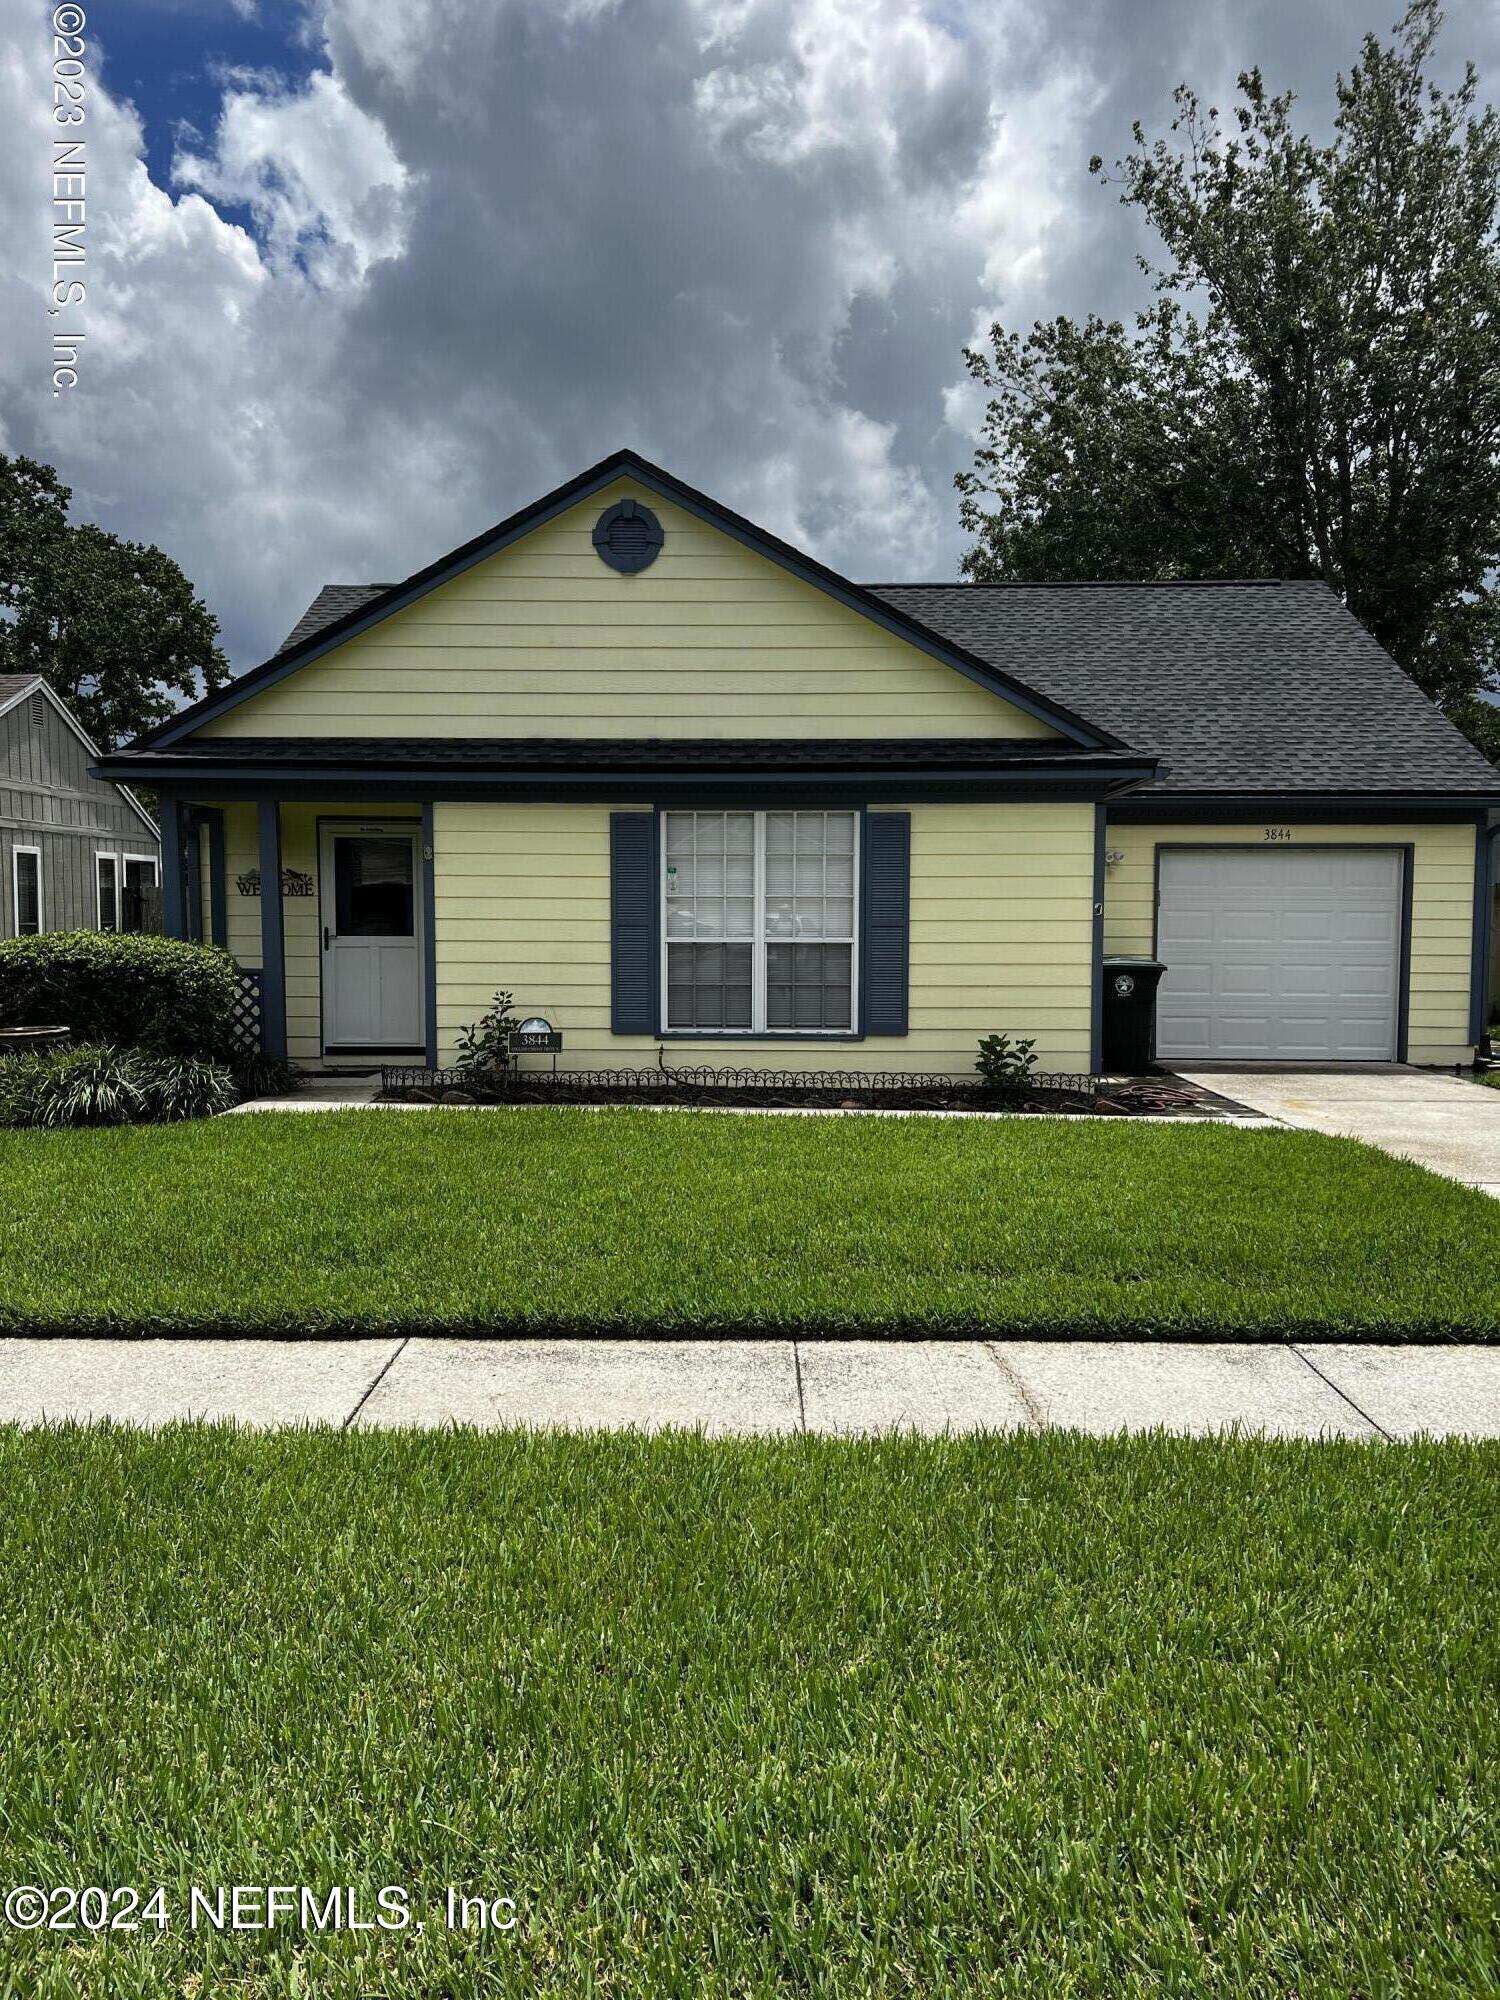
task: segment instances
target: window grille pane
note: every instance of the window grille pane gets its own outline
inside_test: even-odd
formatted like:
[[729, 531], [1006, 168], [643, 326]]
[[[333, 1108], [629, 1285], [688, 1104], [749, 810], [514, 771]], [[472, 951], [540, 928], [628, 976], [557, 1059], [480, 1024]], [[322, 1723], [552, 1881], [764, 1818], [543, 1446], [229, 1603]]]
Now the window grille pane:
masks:
[[853, 939], [853, 897], [854, 815], [847, 813], [768, 813], [765, 883], [765, 928], [767, 939]]
[[848, 944], [809, 943], [773, 944], [767, 945], [767, 1028], [771, 1031], [798, 1030], [849, 1030], [852, 1026], [852, 947]]
[[99, 928], [105, 932], [114, 932], [118, 925], [116, 862], [113, 856], [100, 856], [96, 863], [98, 884]]
[[749, 943], [668, 943], [668, 1027], [713, 1030], [748, 1030], [752, 1024], [751, 1001], [752, 947]]
[[665, 864], [666, 935], [670, 939], [752, 939], [754, 932], [754, 815], [749, 813], [685, 813], [666, 815]]

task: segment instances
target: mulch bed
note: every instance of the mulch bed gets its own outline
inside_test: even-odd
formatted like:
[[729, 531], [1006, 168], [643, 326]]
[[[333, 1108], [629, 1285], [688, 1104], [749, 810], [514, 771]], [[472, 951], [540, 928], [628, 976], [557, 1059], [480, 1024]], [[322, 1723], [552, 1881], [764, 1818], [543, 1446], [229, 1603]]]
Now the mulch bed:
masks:
[[1040, 1074], [1021, 1087], [999, 1089], [940, 1075], [753, 1071], [728, 1069], [541, 1072], [480, 1077], [463, 1071], [387, 1068], [382, 1071], [382, 1099], [402, 1103], [602, 1105], [759, 1109], [956, 1111], [1011, 1115], [1087, 1114], [1199, 1118], [1244, 1110], [1234, 1102], [1169, 1075], [1119, 1079], [1063, 1074]]

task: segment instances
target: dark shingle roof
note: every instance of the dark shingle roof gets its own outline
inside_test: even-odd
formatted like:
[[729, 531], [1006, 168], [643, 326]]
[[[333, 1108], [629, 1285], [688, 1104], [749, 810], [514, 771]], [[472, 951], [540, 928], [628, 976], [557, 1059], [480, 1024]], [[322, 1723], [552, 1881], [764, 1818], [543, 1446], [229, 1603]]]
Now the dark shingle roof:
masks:
[[1500, 789], [1500, 774], [1429, 702], [1324, 583], [1296, 582], [1029, 585], [879, 585], [875, 595], [1121, 737], [1136, 750], [1159, 755], [1167, 767], [1151, 790], [1238, 792], [1484, 791]]
[[34, 674], [0, 674], [0, 705], [30, 687], [41, 684], [41, 676]]
[[332, 623], [371, 602], [393, 586], [386, 584], [327, 584], [322, 587], [315, 598], [289, 633], [278, 650], [283, 652], [311, 637]]
[[[1500, 775], [1433, 706], [1322, 582], [1000, 585], [876, 585], [872, 593], [932, 631], [1117, 736], [1134, 750], [1162, 758], [1166, 767], [1151, 789], [1173, 792], [1407, 792], [1500, 790]], [[286, 641], [297, 644], [381, 595], [386, 585], [328, 585], [319, 594]], [[913, 756], [931, 756], [931, 743], [913, 746]]]

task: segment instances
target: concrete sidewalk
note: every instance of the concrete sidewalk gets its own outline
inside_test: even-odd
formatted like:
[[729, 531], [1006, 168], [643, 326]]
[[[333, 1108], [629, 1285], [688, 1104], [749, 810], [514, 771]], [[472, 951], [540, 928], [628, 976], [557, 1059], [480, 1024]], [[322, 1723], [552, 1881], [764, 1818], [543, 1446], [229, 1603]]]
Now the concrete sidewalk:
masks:
[[1359, 1139], [1500, 1198], [1500, 1092], [1452, 1074], [1388, 1065], [1363, 1065], [1357, 1068], [1300, 1070], [1254, 1069], [1178, 1069], [1186, 1082], [1210, 1089], [1293, 1126]]
[[1424, 1433], [1500, 1438], [1500, 1347], [1255, 1346], [1222, 1343], [476, 1340], [129, 1340], [0, 1339], [0, 1422], [109, 1418], [143, 1426], [194, 1416], [252, 1425], [434, 1426], [688, 1427], [710, 1434], [1068, 1428], [1098, 1434], [1158, 1427], [1195, 1435], [1234, 1426], [1272, 1436], [1398, 1438]]

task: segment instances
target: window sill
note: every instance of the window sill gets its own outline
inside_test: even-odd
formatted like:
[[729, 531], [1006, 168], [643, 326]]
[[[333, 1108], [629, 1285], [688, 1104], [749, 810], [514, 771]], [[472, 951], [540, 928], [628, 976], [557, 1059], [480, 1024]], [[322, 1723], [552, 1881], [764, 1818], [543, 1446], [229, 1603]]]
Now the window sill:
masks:
[[865, 1039], [864, 1031], [779, 1031], [773, 1032], [682, 1030], [659, 1030], [654, 1038], [661, 1043], [767, 1044], [777, 1043], [803, 1046], [859, 1043]]

